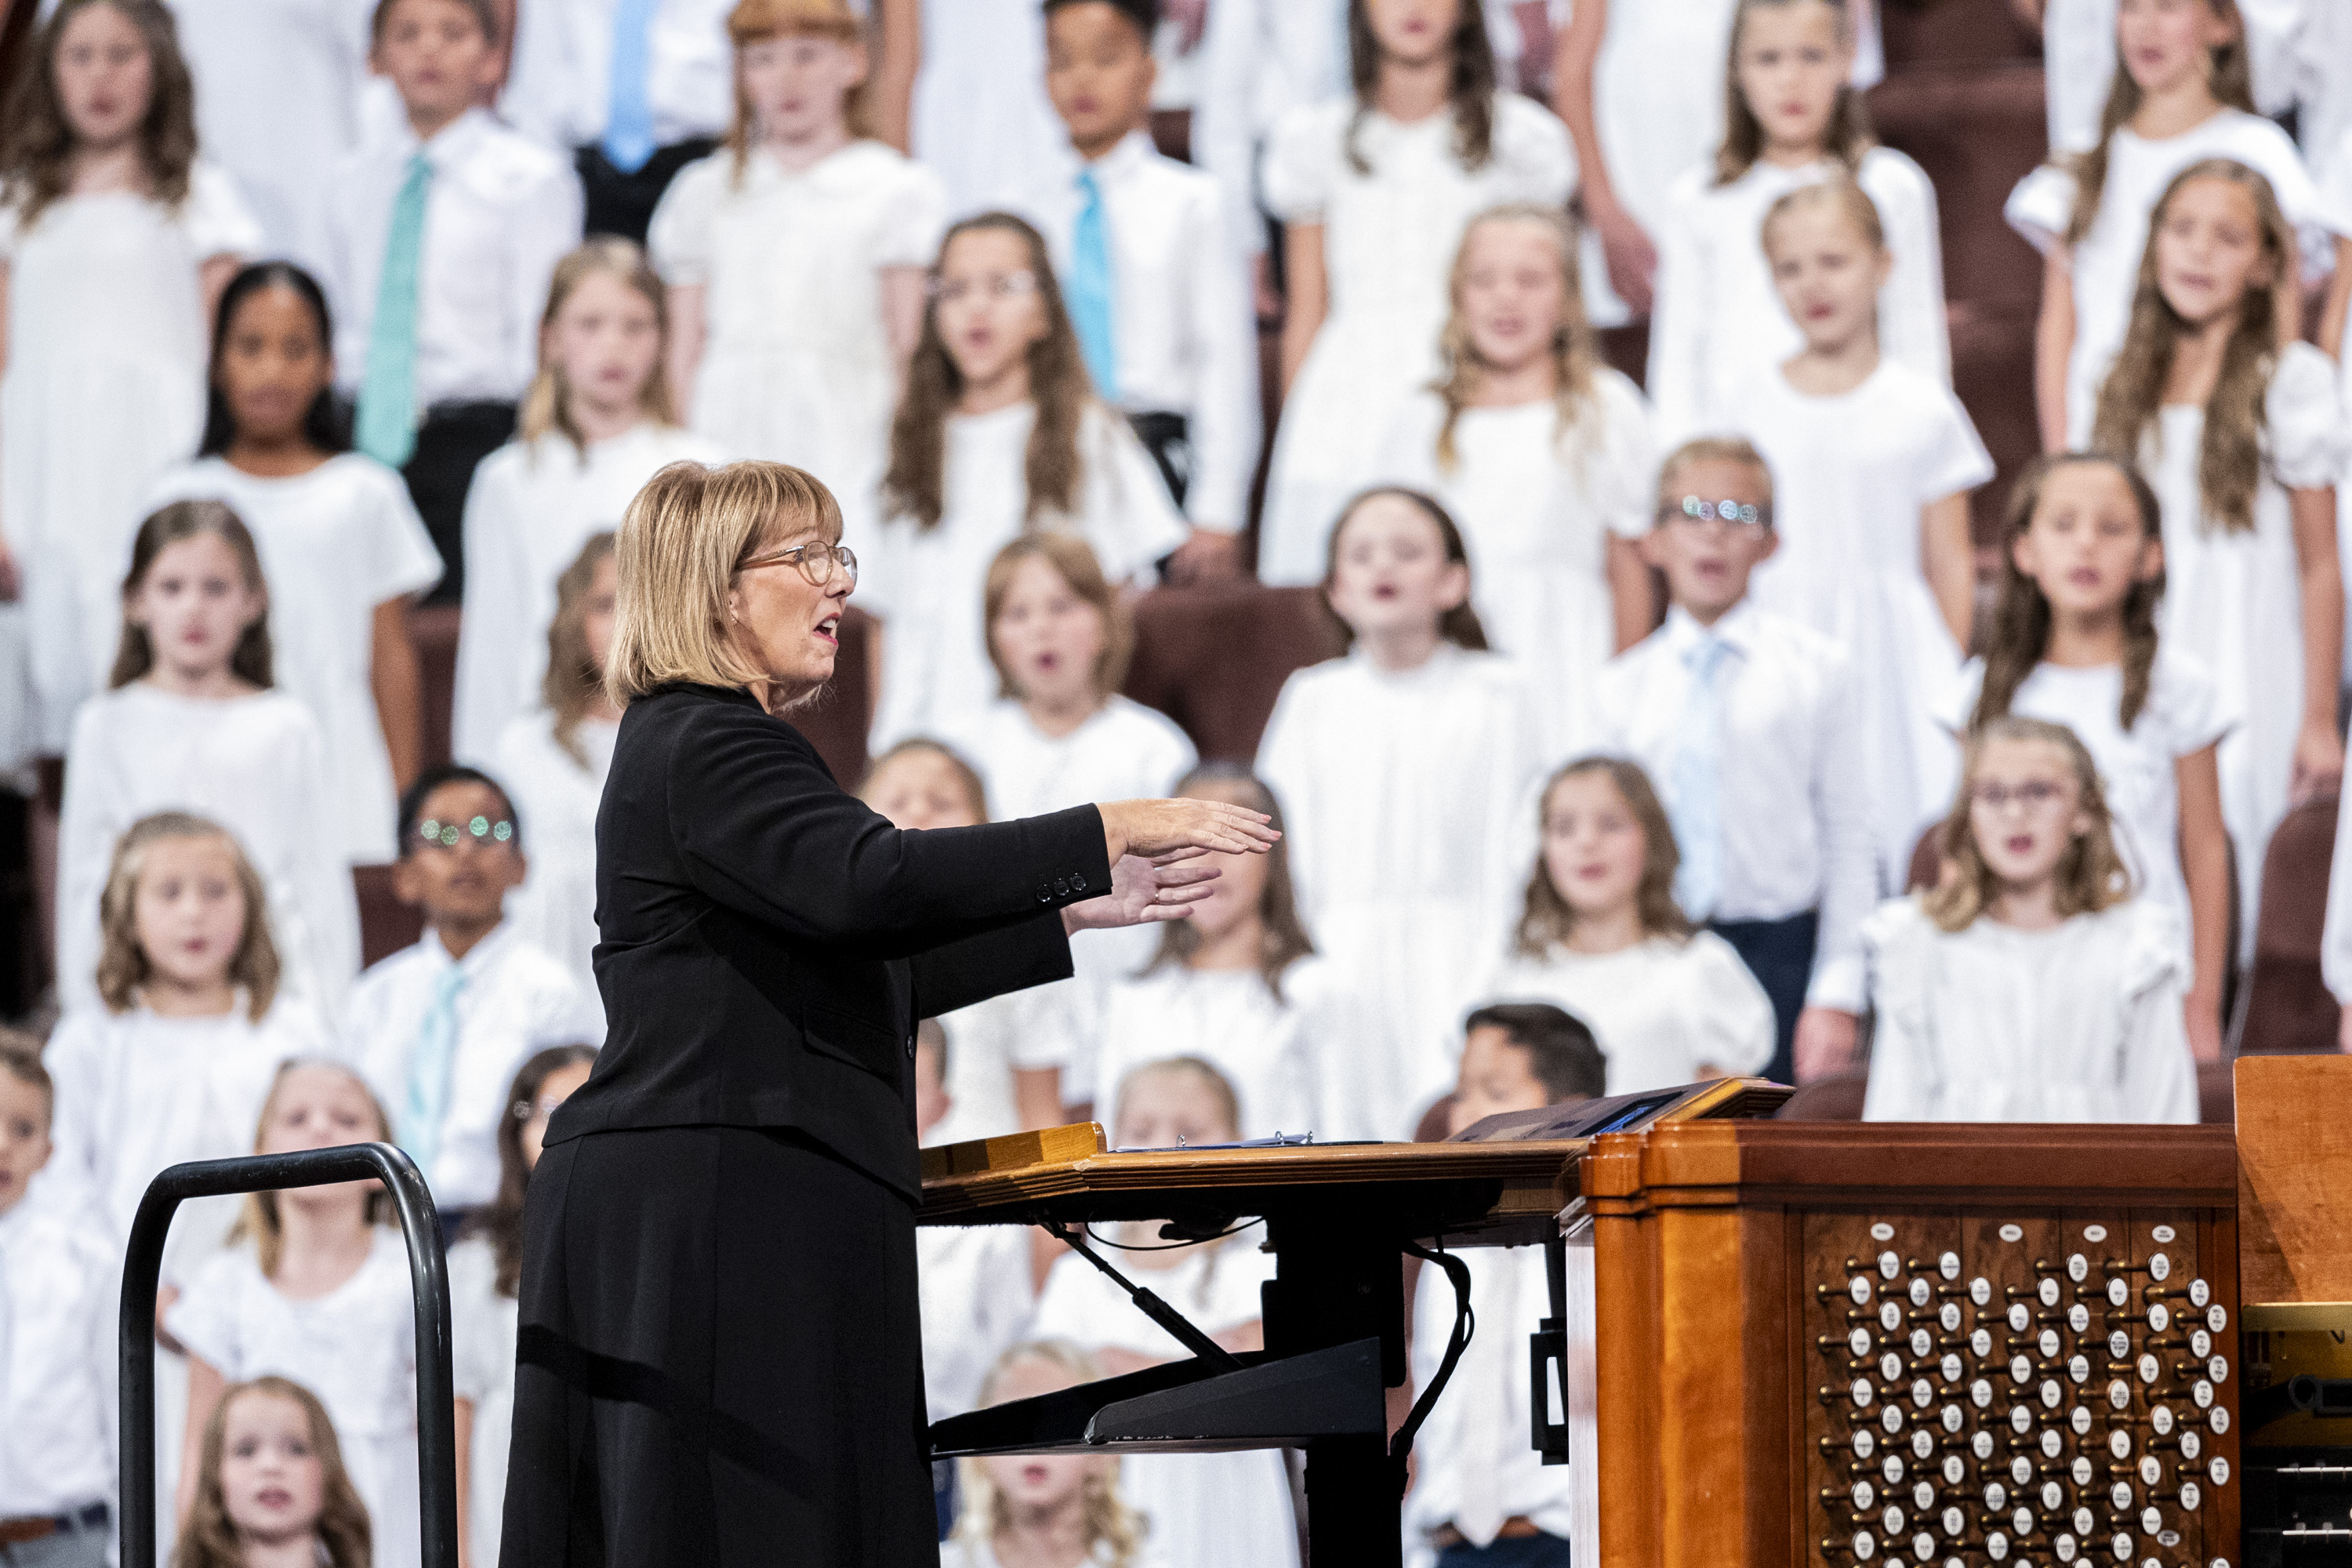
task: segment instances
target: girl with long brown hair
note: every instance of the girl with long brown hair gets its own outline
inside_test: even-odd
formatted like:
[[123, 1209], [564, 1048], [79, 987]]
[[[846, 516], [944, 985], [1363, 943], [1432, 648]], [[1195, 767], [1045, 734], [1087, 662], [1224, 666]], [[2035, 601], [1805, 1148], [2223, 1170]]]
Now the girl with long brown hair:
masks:
[[[1460, 530], [1442, 505], [1423, 493], [1381, 487], [1349, 505], [1328, 543], [1323, 596], [1352, 651], [1291, 674], [1260, 742], [1255, 772], [1282, 802], [1289, 822], [1288, 858], [1305, 924], [1345, 985], [1362, 1001], [1364, 1026], [1352, 1049], [1318, 1065], [1318, 1134], [1337, 1139], [1409, 1137], [1429, 1087], [1444, 1080], [1470, 984], [1491, 953], [1492, 928], [1507, 904], [1525, 795], [1540, 775], [1535, 694], [1514, 664], [1490, 652], [1470, 598], [1474, 578]], [[1401, 855], [1370, 858], [1360, 851], [1370, 841], [1407, 847]]]
[[1557, 1005], [1591, 1027], [1607, 1062], [1609, 1092], [1618, 1093], [1760, 1070], [1773, 1057], [1777, 1031], [1771, 1002], [1736, 950], [1714, 932], [1695, 929], [1674, 900], [1678, 852], [1665, 808], [1638, 763], [1591, 754], [1554, 772], [1538, 800], [1538, 845], [1507, 957], [1475, 990], [1481, 1002], [1542, 1002]]
[[675, 324], [669, 373], [694, 429], [735, 457], [785, 461], [813, 472], [840, 497], [868, 497], [883, 470], [892, 405], [924, 319], [924, 278], [949, 214], [940, 176], [874, 137], [866, 103], [871, 88], [865, 22], [845, 0], [740, 0], [727, 20], [734, 55], [734, 119], [724, 146], [680, 173], [654, 215], [648, 241], [656, 264], [672, 287]]
[[886, 647], [873, 735], [879, 743], [940, 730], [984, 707], [996, 687], [982, 622], [982, 589], [990, 563], [1007, 542], [1031, 532], [1055, 529], [1085, 539], [1112, 584], [1148, 584], [1155, 563], [1184, 542], [1189, 532], [1152, 461], [1125, 421], [1097, 400], [1041, 235], [1021, 217], [992, 212], [957, 224], [948, 233], [930, 277], [929, 305], [893, 425], [879, 529], [871, 531], [858, 602], [883, 620]]
[[118, 576], [150, 481], [194, 447], [204, 423], [204, 346], [215, 304], [240, 257], [259, 249], [262, 236], [227, 177], [197, 159], [192, 87], [170, 12], [159, 0], [63, 0], [41, 26], [0, 117], [0, 280], [7, 296], [5, 370], [0, 370], [0, 585], [26, 603], [35, 701], [32, 735], [17, 738], [46, 755], [63, 752], [77, 703], [103, 688], [115, 644]]
[[461, 759], [482, 762], [495, 755], [508, 724], [545, 706], [544, 686], [554, 676], [546, 642], [558, 612], [558, 580], [593, 537], [611, 534], [630, 500], [655, 473], [674, 461], [718, 462], [726, 455], [719, 446], [681, 427], [666, 360], [674, 337], [673, 297], [638, 247], [617, 237], [598, 235], [557, 263], [541, 321], [538, 371], [522, 401], [515, 440], [484, 458], [467, 494], [465, 517], [467, 568], [453, 701], [452, 750]]
[[507, 919], [531, 944], [561, 962], [578, 980], [583, 1002], [598, 998], [591, 956], [595, 944], [595, 820], [623, 711], [608, 697], [603, 678], [615, 616], [619, 581], [613, 532], [591, 535], [555, 581], [555, 609], [548, 628], [541, 706], [509, 721], [496, 740], [493, 771], [532, 834], [526, 879], [507, 900]]
[[2134, 466], [2118, 458], [2069, 454], [2038, 460], [2012, 492], [1999, 595], [1984, 651], [1964, 672], [1940, 717], [1962, 735], [2011, 713], [2069, 726], [2095, 760], [2115, 822], [2116, 845], [2141, 898], [2170, 912], [2192, 970], [2186, 1002], [2188, 1036], [2200, 1058], [2218, 1059], [2221, 1048], [2220, 1007], [2230, 907], [2227, 841], [2216, 751], [2235, 722], [2206, 665], [2158, 633], [2166, 563], [2158, 499]]
[[1941, 830], [1942, 876], [1931, 890], [1883, 906], [1864, 923], [1874, 1029], [1864, 1120], [2059, 1122], [2188, 1122], [2198, 1119], [2196, 1075], [2182, 1020], [2187, 967], [2170, 913], [2132, 895], [2095, 763], [2066, 727], [2011, 715], [1988, 721], [1969, 741], [1958, 797]]
[[[390, 1197], [372, 1180], [249, 1194], [231, 1247], [212, 1257], [187, 1277], [184, 1292], [163, 1312], [164, 1326], [190, 1357], [186, 1442], [176, 1505], [185, 1530], [203, 1490], [203, 1439], [229, 1386], [272, 1374], [312, 1389], [331, 1418], [354, 1489], [373, 1522], [373, 1561], [390, 1568], [416, 1562], [419, 1553], [415, 1384], [415, 1321], [406, 1248], [392, 1221]], [[389, 1118], [362, 1079], [340, 1063], [314, 1057], [292, 1058], [277, 1068], [249, 1146], [253, 1153], [276, 1153], [392, 1139]]]
[[2336, 789], [2345, 763], [2336, 703], [2343, 654], [2345, 596], [2338, 560], [2335, 489], [2348, 448], [2334, 364], [2309, 344], [2285, 340], [2297, 315], [2294, 236], [2264, 178], [2242, 163], [2217, 159], [2193, 164], [2175, 178], [2154, 206], [2125, 342], [2100, 393], [2094, 442], [2100, 450], [2138, 461], [2161, 504], [2168, 589], [2164, 637], [2208, 667], [2239, 724], [2219, 746], [2221, 805], [2236, 847], [2241, 898], [2241, 958], [2251, 958], [2263, 864], [2272, 831], [2294, 802]]
[[2114, 9], [2117, 60], [2095, 144], [2084, 153], [2059, 153], [2020, 182], [2004, 205], [2005, 219], [2045, 256], [2045, 270], [2035, 345], [2035, 395], [2043, 449], [2053, 453], [2090, 444], [2099, 389], [2126, 337], [2153, 207], [2176, 174], [2202, 159], [2232, 158], [2263, 174], [2299, 233], [2298, 248], [2326, 255], [2332, 241], [2315, 221], [2319, 202], [2300, 154], [2283, 130], [2255, 111], [2243, 19], [2235, 0], [2120, 0]]
[[1519, 661], [1549, 694], [1541, 716], [1547, 752], [1562, 752], [1586, 733], [1585, 694], [1592, 675], [1608, 658], [1648, 635], [1658, 613], [1649, 572], [1634, 542], [1647, 529], [1654, 460], [1647, 406], [1631, 381], [1602, 363], [1582, 310], [1574, 234], [1558, 209], [1519, 204], [1487, 210], [1471, 222], [1454, 260], [1438, 381], [1404, 405], [1382, 443], [1391, 479], [1438, 497], [1461, 525], [1477, 569], [1479, 616], [1499, 649]]
[[1275, 128], [1263, 164], [1266, 205], [1282, 221], [1288, 295], [1280, 354], [1284, 415], [1275, 437], [1261, 527], [1258, 575], [1273, 584], [1308, 585], [1319, 577], [1327, 541], [1345, 501], [1382, 467], [1380, 442], [1395, 410], [1435, 373], [1448, 268], [1467, 222], [1477, 213], [1511, 201], [1560, 207], [1573, 192], [1574, 162], [1564, 126], [1531, 100], [1496, 89], [1495, 62], [1481, 0], [1349, 0], [1349, 95], [1295, 109]]
[[168, 503], [147, 518], [134, 537], [121, 590], [121, 635], [110, 690], [87, 701], [77, 715], [68, 761], [60, 834], [57, 931], [59, 992], [68, 1010], [96, 1002], [100, 896], [118, 837], [141, 817], [167, 809], [196, 813], [231, 830], [267, 887], [289, 986], [333, 1016], [360, 966], [359, 921], [353, 887], [326, 810], [324, 740], [308, 707], [275, 685], [267, 587], [253, 536], [231, 509], [215, 500]]
[[1854, 0], [1740, 0], [1725, 68], [1725, 136], [1710, 163], [1685, 170], [1671, 187], [1662, 225], [1647, 385], [1664, 445], [1733, 427], [1741, 408], [1736, 388], [1804, 348], [1804, 335], [1779, 296], [1762, 243], [1765, 216], [1777, 202], [1801, 186], [1841, 177], [1865, 191], [1880, 216], [1889, 263], [1877, 287], [1880, 346], [1886, 356], [1941, 383], [1950, 378], [1936, 194], [1926, 174], [1906, 155], [1877, 144], [1853, 75], [1857, 36]]
[[289, 1549], [324, 1568], [373, 1568], [374, 1528], [346, 1467], [333, 1423], [317, 1395], [297, 1382], [267, 1374], [226, 1390], [203, 1431], [194, 1505], [172, 1552], [172, 1568], [252, 1568], [257, 1561], [285, 1562]]

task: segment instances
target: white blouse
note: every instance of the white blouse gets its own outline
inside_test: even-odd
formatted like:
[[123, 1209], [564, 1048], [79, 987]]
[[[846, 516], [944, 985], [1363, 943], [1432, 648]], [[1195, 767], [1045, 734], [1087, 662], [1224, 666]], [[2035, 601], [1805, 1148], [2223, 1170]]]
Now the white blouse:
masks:
[[1698, 1081], [1703, 1068], [1735, 1076], [1760, 1070], [1771, 1058], [1776, 1040], [1775, 1014], [1760, 984], [1728, 942], [1705, 930], [1685, 938], [1656, 935], [1614, 953], [1584, 953], [1556, 947], [1538, 960], [1516, 952], [1479, 986], [1479, 1003], [1541, 1002], [1559, 1006], [1591, 1027], [1607, 1063], [1606, 1093], [1617, 1095]]
[[1913, 898], [1884, 904], [1864, 925], [1874, 1026], [1864, 1120], [2057, 1122], [2190, 1122], [2199, 1117], [2198, 1089], [2182, 1014], [2187, 974], [2179, 939], [2166, 913], [2136, 899], [2043, 931], [2019, 930], [1983, 916], [1960, 932], [1946, 932], [1932, 922]]

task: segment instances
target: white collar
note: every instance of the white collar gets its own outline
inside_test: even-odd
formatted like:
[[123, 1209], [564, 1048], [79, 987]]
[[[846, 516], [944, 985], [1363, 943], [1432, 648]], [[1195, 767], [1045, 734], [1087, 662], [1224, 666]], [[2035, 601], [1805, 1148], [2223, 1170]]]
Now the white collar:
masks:
[[453, 964], [466, 972], [469, 980], [478, 977], [481, 971], [494, 963], [501, 952], [515, 941], [515, 928], [509, 921], [501, 920], [500, 923], [471, 948], [462, 959], [452, 957], [436, 931], [428, 926], [416, 946], [425, 957], [435, 972]]
[[409, 158], [421, 152], [437, 174], [445, 174], [478, 148], [496, 126], [485, 109], [471, 107], [427, 140], [420, 140], [404, 115], [390, 143], [404, 165]]
[[1704, 626], [1678, 605], [1669, 609], [1662, 632], [1665, 647], [1678, 656], [1707, 638], [1719, 640], [1744, 656], [1752, 651], [1759, 616], [1752, 598], [1745, 595], [1710, 626]]
[[1129, 176], [1157, 154], [1157, 148], [1148, 132], [1139, 128], [1124, 136], [1099, 158], [1092, 161], [1079, 160], [1078, 174], [1093, 173], [1100, 183], [1109, 184]]

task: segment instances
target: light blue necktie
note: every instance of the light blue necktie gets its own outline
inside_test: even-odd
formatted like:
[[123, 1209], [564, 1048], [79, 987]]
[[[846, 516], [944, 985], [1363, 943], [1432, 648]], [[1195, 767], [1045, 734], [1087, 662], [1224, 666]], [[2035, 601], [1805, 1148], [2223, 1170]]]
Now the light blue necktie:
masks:
[[1669, 779], [1670, 817], [1681, 856], [1675, 893], [1685, 915], [1702, 921], [1712, 913], [1722, 891], [1723, 840], [1721, 789], [1723, 730], [1722, 668], [1733, 650], [1721, 637], [1706, 634], [1683, 654], [1691, 677]]
[[615, 0], [610, 68], [606, 130], [600, 147], [605, 158], [617, 171], [633, 174], [644, 166], [656, 149], [648, 88], [650, 67], [650, 28], [660, 0]]
[[1073, 233], [1073, 256], [1066, 300], [1097, 395], [1107, 404], [1118, 402], [1118, 370], [1113, 321], [1114, 286], [1106, 214], [1100, 186], [1092, 169], [1081, 170], [1076, 182], [1084, 199]]
[[392, 210], [356, 416], [355, 442], [360, 450], [394, 468], [404, 467], [414, 451], [417, 426], [415, 372], [422, 247], [433, 168], [421, 150], [411, 157]]
[[459, 1032], [457, 1003], [468, 979], [462, 966], [453, 962], [436, 982], [434, 995], [420, 1025], [410, 1066], [400, 1122], [400, 1143], [429, 1179], [436, 1160], [447, 1104], [452, 1068]]

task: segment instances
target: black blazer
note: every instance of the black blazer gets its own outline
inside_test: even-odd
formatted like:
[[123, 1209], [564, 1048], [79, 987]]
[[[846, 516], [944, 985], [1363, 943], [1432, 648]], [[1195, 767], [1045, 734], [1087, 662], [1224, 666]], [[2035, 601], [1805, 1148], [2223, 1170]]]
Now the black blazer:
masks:
[[607, 1130], [704, 1124], [798, 1129], [880, 1181], [914, 1196], [920, 1188], [911, 1089], [915, 1024], [998, 994], [1069, 976], [1073, 969], [1059, 909], [1108, 890], [1110, 879], [1099, 814], [1092, 805], [1028, 820], [933, 832], [901, 832], [841, 788], [808, 740], [743, 691], [675, 683], [632, 702], [624, 716], [597, 821], [597, 977], [608, 1020], [607, 1040], [588, 1081], [552, 1117], [550, 1144]]

